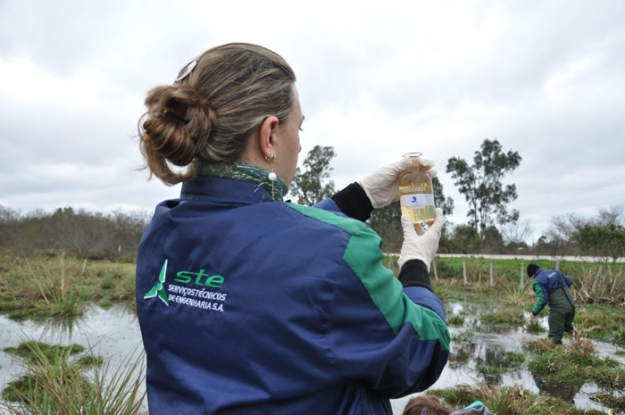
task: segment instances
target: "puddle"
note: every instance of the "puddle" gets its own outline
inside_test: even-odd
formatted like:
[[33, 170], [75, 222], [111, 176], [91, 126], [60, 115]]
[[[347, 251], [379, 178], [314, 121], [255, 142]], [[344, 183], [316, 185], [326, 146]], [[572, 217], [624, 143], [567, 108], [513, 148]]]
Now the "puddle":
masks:
[[[463, 327], [450, 327], [451, 337], [461, 335], [469, 341], [452, 341], [450, 359], [440, 378], [431, 388], [438, 389], [452, 388], [461, 383], [472, 384], [477, 380], [500, 386], [511, 386], [521, 383], [524, 388], [535, 393], [543, 392], [559, 396], [579, 408], [605, 410], [605, 408], [592, 401], [589, 397], [600, 390], [595, 384], [573, 385], [564, 383], [550, 384], [541, 379], [535, 379], [524, 365], [517, 367], [507, 367], [508, 361], [506, 352], [524, 353], [522, 347], [524, 340], [542, 338], [547, 334], [535, 335], [524, 333], [522, 328], [506, 330], [482, 325], [477, 316], [492, 311], [485, 307], [459, 303], [447, 303], [446, 307], [448, 315], [462, 315], [465, 319]], [[57, 344], [69, 344], [74, 343], [93, 348], [95, 353], [103, 356], [113, 370], [141, 345], [141, 337], [135, 313], [122, 305], [106, 310], [92, 305], [82, 318], [71, 320], [48, 320], [40, 322], [25, 321], [15, 322], [0, 314], [0, 388], [4, 388], [5, 384], [23, 373], [19, 361], [2, 351], [6, 347], [15, 347], [25, 340], [33, 340]], [[601, 357], [609, 356], [625, 366], [625, 358], [614, 354], [620, 348], [608, 343], [594, 342], [596, 349]], [[401, 414], [409, 396], [391, 401], [394, 414]], [[480, 373], [479, 368], [501, 366], [508, 368], [504, 374]], [[564, 343], [570, 345], [570, 340], [565, 336]]]

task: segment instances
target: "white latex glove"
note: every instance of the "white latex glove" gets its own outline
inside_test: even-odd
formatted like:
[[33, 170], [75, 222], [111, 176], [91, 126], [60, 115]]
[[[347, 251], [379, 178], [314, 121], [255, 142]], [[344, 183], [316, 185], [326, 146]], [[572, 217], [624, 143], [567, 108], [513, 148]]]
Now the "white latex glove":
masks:
[[436, 170], [433, 170], [434, 162], [430, 160], [415, 158], [402, 158], [401, 160], [383, 167], [361, 180], [359, 183], [367, 195], [374, 208], [380, 208], [388, 205], [395, 201], [399, 200], [399, 174], [404, 171], [408, 170], [417, 169], [427, 174], [432, 178], [436, 176]]
[[404, 241], [402, 246], [398, 263], [400, 269], [406, 261], [417, 259], [425, 263], [429, 273], [430, 264], [436, 255], [444, 221], [442, 210], [439, 208], [435, 208], [435, 219], [432, 225], [424, 232], [420, 225], [414, 225], [408, 216], [402, 215], [401, 220], [403, 229]]

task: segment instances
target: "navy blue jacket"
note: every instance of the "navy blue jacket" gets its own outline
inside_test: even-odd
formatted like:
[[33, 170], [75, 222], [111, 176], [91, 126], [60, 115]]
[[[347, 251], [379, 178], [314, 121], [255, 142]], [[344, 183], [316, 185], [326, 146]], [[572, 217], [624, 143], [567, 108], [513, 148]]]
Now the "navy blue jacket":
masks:
[[[157, 206], [155, 215], [140, 244], [137, 266], [137, 311], [147, 358], [147, 389], [150, 414], [353, 414], [390, 414], [389, 400], [427, 389], [437, 380], [448, 359], [450, 336], [444, 321], [443, 305], [421, 278], [405, 276], [406, 289], [381, 262], [380, 238], [364, 223], [327, 210], [273, 201], [263, 188], [255, 184], [223, 178], [199, 177], [183, 185], [180, 199], [165, 201]], [[410, 261], [404, 268], [428, 273], [421, 261]], [[329, 199], [320, 205], [327, 209], [338, 210], [336, 203]]]
[[548, 303], [549, 305], [549, 295], [559, 289], [564, 288], [564, 286], [569, 287], [572, 285], [572, 280], [561, 272], [557, 270], [544, 270], [540, 268], [535, 272], [534, 280], [532, 284], [533, 288], [537, 295], [537, 301], [532, 311], [533, 315], [537, 316]]

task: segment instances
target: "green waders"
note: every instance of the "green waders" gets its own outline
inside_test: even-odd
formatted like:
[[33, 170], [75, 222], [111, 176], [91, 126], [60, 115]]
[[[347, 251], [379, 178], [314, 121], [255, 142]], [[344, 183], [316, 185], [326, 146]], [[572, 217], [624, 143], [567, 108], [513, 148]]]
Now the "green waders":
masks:
[[549, 330], [548, 337], [552, 339], [553, 343], [558, 344], [562, 344], [562, 338], [564, 331], [572, 335], [573, 325], [573, 321], [575, 314], [575, 304], [568, 287], [564, 287], [557, 290], [549, 295], [549, 309], [548, 318]]

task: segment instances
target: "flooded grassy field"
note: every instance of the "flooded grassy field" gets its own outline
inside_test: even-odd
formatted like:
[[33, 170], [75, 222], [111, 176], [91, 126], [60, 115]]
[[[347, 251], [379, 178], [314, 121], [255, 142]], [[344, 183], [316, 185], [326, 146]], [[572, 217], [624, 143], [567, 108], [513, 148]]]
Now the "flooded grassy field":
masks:
[[[532, 374], [529, 368], [529, 363], [532, 357], [527, 350], [526, 344], [546, 338], [546, 332], [539, 334], [527, 333], [527, 323], [517, 325], [511, 324], [483, 324], [481, 317], [492, 313], [492, 308], [488, 306], [456, 302], [445, 302], [447, 316], [462, 316], [463, 323], [449, 326], [452, 337], [451, 350], [449, 362], [438, 381], [429, 390], [455, 389], [460, 385], [478, 385], [485, 384], [512, 388], [518, 384], [525, 390], [538, 395], [544, 394], [560, 399], [575, 408], [585, 411], [595, 410], [605, 414], [609, 408], [593, 399], [597, 393], [606, 392], [611, 394], [615, 392], [612, 388], [604, 388], [591, 381], [585, 382], [573, 381], [569, 382], [551, 377]], [[625, 348], [611, 343], [592, 341], [597, 357], [613, 359], [625, 370]], [[392, 401], [394, 414], [400, 414], [409, 398], [406, 397]], [[572, 347], [573, 339], [567, 336], [563, 339], [564, 347]], [[540, 320], [539, 324], [546, 330], [547, 326], [546, 318]], [[529, 322], [529, 313], [525, 312], [525, 321]]]
[[[126, 305], [116, 305], [105, 309], [94, 304], [87, 306], [82, 316], [71, 318], [50, 318], [36, 321], [26, 320], [15, 321], [10, 319], [5, 315], [0, 315], [0, 372], [0, 390], [5, 390], [8, 384], [31, 372], [23, 360], [10, 351], [28, 341], [34, 341], [49, 345], [78, 345], [84, 347], [86, 355], [101, 358], [106, 363], [102, 376], [108, 380], [119, 379], [119, 373], [131, 369], [136, 363], [143, 364], [141, 337], [136, 316], [133, 310]], [[0, 407], [0, 414], [9, 414], [8, 409]], [[140, 412], [147, 412], [147, 405], [144, 401]], [[142, 376], [143, 368], [139, 366], [136, 376]], [[138, 392], [143, 393], [145, 389], [142, 382]]]
[[[544, 338], [545, 334], [527, 334], [525, 324], [516, 327], [484, 324], [480, 316], [488, 315], [492, 310], [488, 306], [454, 302], [446, 302], [447, 313], [455, 321], [459, 320], [453, 316], [462, 316], [463, 322], [450, 327], [452, 339], [450, 360], [441, 377], [431, 390], [441, 390], [455, 388], [460, 384], [473, 385], [479, 382], [502, 387], [521, 385], [524, 390], [537, 394], [541, 393], [560, 398], [574, 407], [585, 411], [593, 409], [607, 413], [607, 407], [592, 399], [597, 393], [606, 390], [594, 382], [569, 382], [533, 375], [527, 366], [531, 356], [524, 345], [529, 342]], [[17, 346], [25, 340], [34, 340], [51, 344], [79, 344], [101, 356], [113, 366], [121, 364], [130, 353], [140, 347], [141, 341], [137, 320], [133, 311], [127, 306], [119, 305], [106, 309], [91, 305], [82, 317], [73, 319], [47, 319], [39, 322], [29, 321], [14, 321], [0, 315], [0, 343], [4, 348]], [[2, 350], [0, 354], [0, 385], [4, 388], [7, 383], [19, 377], [25, 371], [18, 358]], [[595, 351], [600, 358], [608, 357], [616, 361], [625, 370], [625, 348], [610, 343], [594, 341]], [[394, 414], [400, 414], [409, 397], [391, 401]], [[573, 341], [569, 336], [564, 338], [565, 347], [571, 345]], [[544, 318], [541, 324], [547, 324]]]
[[[612, 407], [615, 414], [625, 414], [625, 307], [619, 297], [604, 304], [587, 304], [579, 300], [575, 322], [582, 335], [581, 342], [565, 336], [563, 346], [553, 346], [546, 338], [546, 310], [536, 324], [530, 324], [529, 313], [536, 298], [528, 287], [500, 277], [493, 286], [479, 277], [469, 278], [469, 285], [457, 279], [433, 281], [434, 290], [445, 304], [452, 339], [450, 359], [439, 380], [427, 392], [443, 397], [449, 405], [460, 408], [475, 400], [481, 400], [500, 415], [535, 414], [604, 414]], [[13, 260], [10, 272], [0, 273], [0, 389], [4, 390], [10, 382], [23, 378], [29, 367], [14, 351], [25, 342], [34, 341], [49, 345], [79, 345], [97, 362], [101, 359], [113, 372], [143, 360], [140, 333], [134, 309], [134, 267], [130, 264], [94, 264], [56, 258], [54, 264], [57, 270], [46, 261]], [[409, 397], [391, 401], [394, 414], [401, 414]], [[619, 296], [622, 290], [613, 288], [621, 281], [609, 276], [604, 279]], [[580, 290], [575, 294], [583, 300], [582, 294], [588, 298], [588, 292]], [[132, 414], [146, 411], [145, 403]]]

